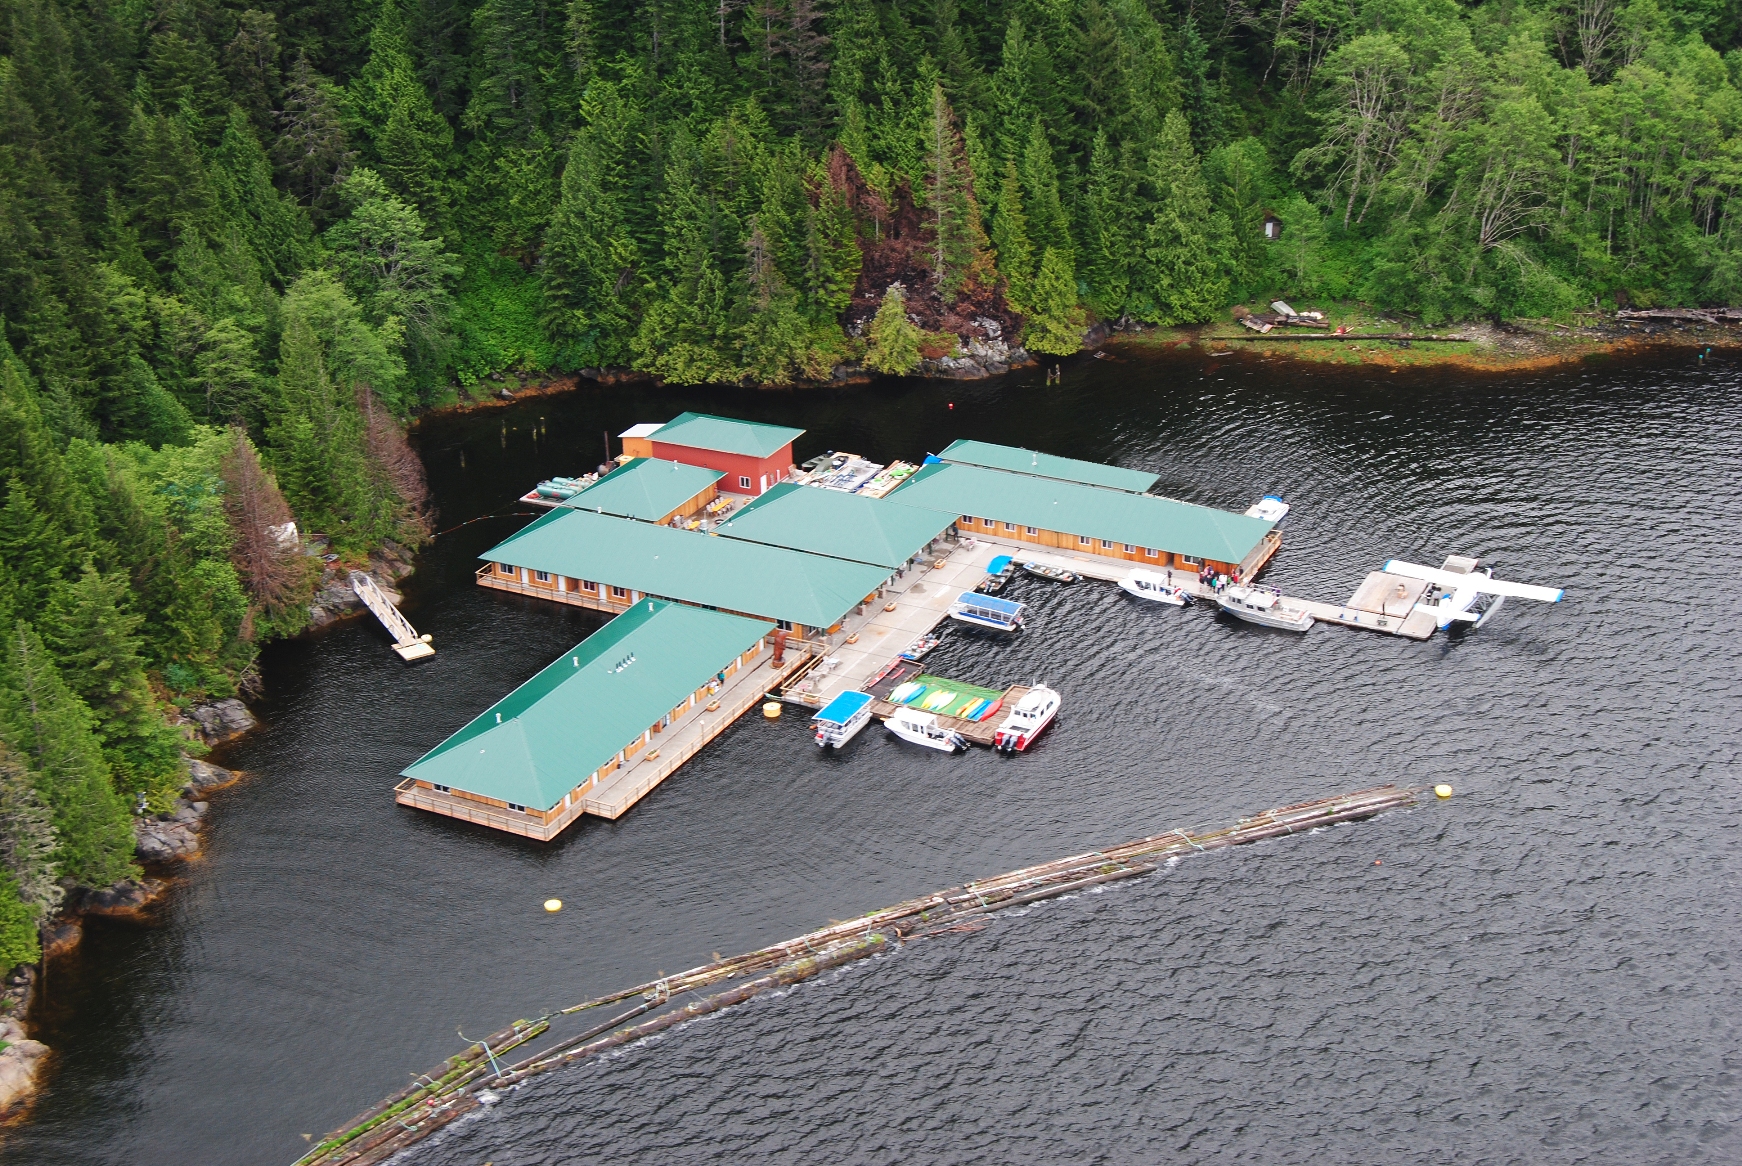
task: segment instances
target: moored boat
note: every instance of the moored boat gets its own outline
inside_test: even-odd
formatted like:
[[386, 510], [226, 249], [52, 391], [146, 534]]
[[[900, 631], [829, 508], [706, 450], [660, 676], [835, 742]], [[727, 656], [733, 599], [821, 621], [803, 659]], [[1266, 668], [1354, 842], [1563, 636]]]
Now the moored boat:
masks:
[[1032, 576], [1063, 584], [1070, 584], [1079, 581], [1080, 577], [1076, 573], [1064, 568], [1032, 561], [1021, 563], [1022, 571]]
[[1024, 606], [1016, 602], [964, 591], [948, 610], [949, 617], [959, 622], [988, 630], [1003, 632], [1014, 632], [1022, 630], [1024, 618]]
[[1012, 557], [1007, 555], [995, 556], [989, 563], [987, 577], [974, 589], [982, 594], [995, 595], [1003, 591], [1015, 573]]
[[902, 740], [953, 754], [967, 750], [968, 743], [960, 734], [941, 725], [935, 715], [907, 708], [897, 709], [884, 723], [887, 730]]
[[1223, 588], [1217, 594], [1217, 600], [1223, 611], [1240, 619], [1264, 626], [1304, 633], [1314, 624], [1314, 618], [1307, 612], [1287, 606], [1280, 591], [1274, 588], [1255, 585], [1234, 584]]
[[915, 641], [904, 651], [900, 654], [900, 658], [915, 662], [922, 660], [924, 656], [937, 646], [940, 641], [940, 636], [925, 634]]
[[1186, 606], [1192, 602], [1191, 595], [1183, 588], [1172, 584], [1166, 576], [1143, 570], [1132, 570], [1127, 576], [1119, 581], [1118, 586], [1128, 594], [1138, 598], [1176, 606]]
[[872, 695], [861, 691], [847, 691], [839, 694], [826, 706], [812, 717], [816, 742], [820, 748], [840, 748], [860, 732], [871, 719]]
[[995, 735], [995, 748], [1004, 753], [1024, 751], [1056, 716], [1062, 702], [1060, 695], [1049, 687], [1037, 684], [1017, 702]]

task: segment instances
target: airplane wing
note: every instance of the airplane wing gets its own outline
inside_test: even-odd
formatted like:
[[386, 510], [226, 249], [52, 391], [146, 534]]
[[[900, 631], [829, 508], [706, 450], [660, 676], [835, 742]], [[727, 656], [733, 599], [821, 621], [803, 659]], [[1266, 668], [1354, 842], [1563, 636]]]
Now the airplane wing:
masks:
[[1473, 586], [1481, 593], [1529, 599], [1544, 602], [1559, 602], [1563, 596], [1563, 589], [1515, 583], [1491, 578], [1482, 574], [1461, 574], [1394, 559], [1387, 561], [1383, 568], [1385, 572], [1423, 580], [1453, 591]]

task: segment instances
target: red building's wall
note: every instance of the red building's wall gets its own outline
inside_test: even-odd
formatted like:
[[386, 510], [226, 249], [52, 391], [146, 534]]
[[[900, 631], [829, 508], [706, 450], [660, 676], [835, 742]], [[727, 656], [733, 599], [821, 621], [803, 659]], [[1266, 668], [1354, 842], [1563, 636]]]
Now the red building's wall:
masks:
[[[763, 459], [662, 442], [655, 435], [652, 445], [653, 457], [716, 470], [726, 474], [717, 484], [719, 491], [739, 494], [758, 495], [785, 477], [793, 463], [790, 443], [771, 456]], [[740, 483], [741, 476], [750, 479], [748, 488]]]

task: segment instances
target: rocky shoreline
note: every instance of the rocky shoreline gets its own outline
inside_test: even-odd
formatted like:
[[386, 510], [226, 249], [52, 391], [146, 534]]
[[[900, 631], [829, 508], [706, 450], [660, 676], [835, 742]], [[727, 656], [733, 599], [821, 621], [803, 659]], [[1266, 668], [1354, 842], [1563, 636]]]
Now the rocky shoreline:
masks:
[[[136, 857], [147, 869], [145, 876], [98, 889], [68, 885], [60, 914], [42, 930], [42, 963], [74, 950], [82, 940], [86, 916], [138, 918], [174, 883], [171, 865], [198, 859], [202, 849], [201, 833], [210, 807], [209, 794], [240, 781], [243, 773], [186, 755], [187, 782], [166, 812], [134, 818]], [[0, 1118], [15, 1114], [35, 1097], [50, 1047], [28, 1037], [25, 1025], [41, 972], [41, 964], [16, 967], [0, 987]], [[240, 699], [230, 698], [186, 709], [177, 719], [187, 734], [209, 748], [235, 740], [259, 725], [255, 716]], [[351, 567], [328, 563], [309, 608], [309, 630], [318, 630], [366, 610], [349, 583]], [[411, 551], [390, 541], [371, 555], [365, 570], [396, 604], [401, 597], [394, 584], [413, 572]]]

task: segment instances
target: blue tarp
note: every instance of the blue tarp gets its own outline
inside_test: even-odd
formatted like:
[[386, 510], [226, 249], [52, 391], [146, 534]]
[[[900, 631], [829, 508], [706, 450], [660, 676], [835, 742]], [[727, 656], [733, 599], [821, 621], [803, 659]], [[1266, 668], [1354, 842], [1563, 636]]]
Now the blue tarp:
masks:
[[812, 720], [843, 725], [873, 700], [872, 696], [866, 693], [857, 691], [847, 691], [838, 695], [823, 709], [813, 716]]
[[988, 573], [995, 575], [1003, 572], [1012, 563], [1012, 556], [1006, 555], [999, 555], [991, 560], [988, 565]]

